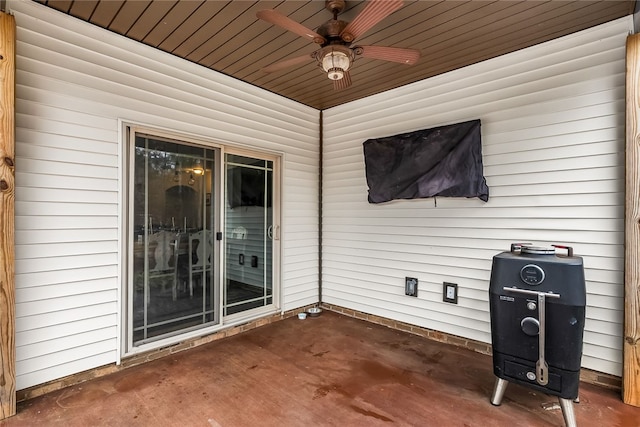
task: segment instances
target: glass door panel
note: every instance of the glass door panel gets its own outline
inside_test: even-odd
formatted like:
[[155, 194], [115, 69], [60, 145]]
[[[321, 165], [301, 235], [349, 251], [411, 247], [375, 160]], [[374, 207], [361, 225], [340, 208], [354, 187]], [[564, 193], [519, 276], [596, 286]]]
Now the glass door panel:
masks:
[[226, 182], [225, 209], [225, 270], [224, 315], [230, 315], [274, 304], [273, 280], [273, 161], [242, 156], [227, 153], [225, 160]]
[[218, 322], [218, 291], [216, 276], [216, 258], [217, 243], [214, 235], [216, 214], [215, 177], [217, 150], [206, 149], [143, 134], [136, 134], [133, 150], [133, 214], [131, 231], [133, 244], [133, 288], [130, 292], [133, 346]]

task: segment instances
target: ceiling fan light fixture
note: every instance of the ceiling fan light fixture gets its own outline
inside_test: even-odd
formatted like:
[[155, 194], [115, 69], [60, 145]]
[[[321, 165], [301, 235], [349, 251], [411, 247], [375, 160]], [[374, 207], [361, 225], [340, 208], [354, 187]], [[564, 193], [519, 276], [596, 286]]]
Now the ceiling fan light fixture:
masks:
[[[344, 76], [344, 72], [348, 70], [351, 64], [351, 58], [349, 54], [343, 51], [343, 49], [337, 49], [331, 46], [322, 57], [322, 67], [330, 80], [341, 80]], [[343, 48], [346, 50], [350, 53], [349, 48]]]
[[343, 78], [344, 76], [344, 70], [340, 68], [332, 68], [328, 70], [327, 75], [330, 80], [339, 80]]

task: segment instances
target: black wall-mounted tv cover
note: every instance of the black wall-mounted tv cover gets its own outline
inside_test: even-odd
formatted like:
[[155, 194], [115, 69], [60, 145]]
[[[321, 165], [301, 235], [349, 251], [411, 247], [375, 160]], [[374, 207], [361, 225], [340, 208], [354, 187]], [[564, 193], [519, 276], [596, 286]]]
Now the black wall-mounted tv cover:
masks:
[[367, 140], [363, 144], [367, 183], [369, 188], [368, 203], [380, 203], [398, 199], [409, 199], [435, 197], [477, 197], [486, 202], [489, 196], [489, 189], [483, 174], [480, 119], [466, 122], [438, 127], [392, 136]]

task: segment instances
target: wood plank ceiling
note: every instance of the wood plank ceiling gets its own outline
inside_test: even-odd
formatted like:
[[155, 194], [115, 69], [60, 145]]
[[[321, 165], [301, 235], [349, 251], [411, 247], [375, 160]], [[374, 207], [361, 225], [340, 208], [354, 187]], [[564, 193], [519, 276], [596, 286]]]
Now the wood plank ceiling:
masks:
[[[383, 20], [356, 41], [358, 45], [376, 45], [418, 49], [421, 53], [421, 59], [413, 66], [358, 57], [351, 68], [352, 86], [337, 92], [323, 70], [310, 58], [308, 62], [279, 72], [265, 73], [260, 69], [275, 62], [313, 52], [318, 46], [294, 34], [256, 18], [256, 12], [263, 9], [273, 9], [313, 30], [332, 17], [322, 1], [258, 1], [88, 0], [34, 0], [64, 13], [214, 70], [218, 71], [318, 109], [324, 109], [414, 82], [588, 28], [633, 13], [635, 0], [526, 1], [488, 0], [450, 1], [405, 1], [403, 7]], [[365, 6], [367, 1], [347, 1], [346, 9], [339, 18], [345, 21], [352, 21]]]

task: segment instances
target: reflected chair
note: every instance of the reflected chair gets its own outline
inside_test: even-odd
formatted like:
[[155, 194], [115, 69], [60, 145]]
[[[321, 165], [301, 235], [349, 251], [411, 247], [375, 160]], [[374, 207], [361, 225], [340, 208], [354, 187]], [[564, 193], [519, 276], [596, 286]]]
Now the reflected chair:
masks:
[[210, 230], [201, 230], [189, 235], [189, 288], [190, 296], [193, 297], [194, 279], [204, 281], [204, 276], [211, 271], [211, 263], [213, 248], [213, 232]]
[[180, 233], [168, 231], [160, 231], [149, 235], [149, 245], [156, 244], [153, 254], [154, 265], [149, 267], [148, 281], [147, 286], [147, 303], [150, 303], [150, 286], [153, 281], [161, 281], [162, 290], [164, 291], [166, 282], [171, 283], [172, 297], [174, 301], [177, 299], [178, 271], [177, 272], [178, 260], [178, 253], [180, 245]]

